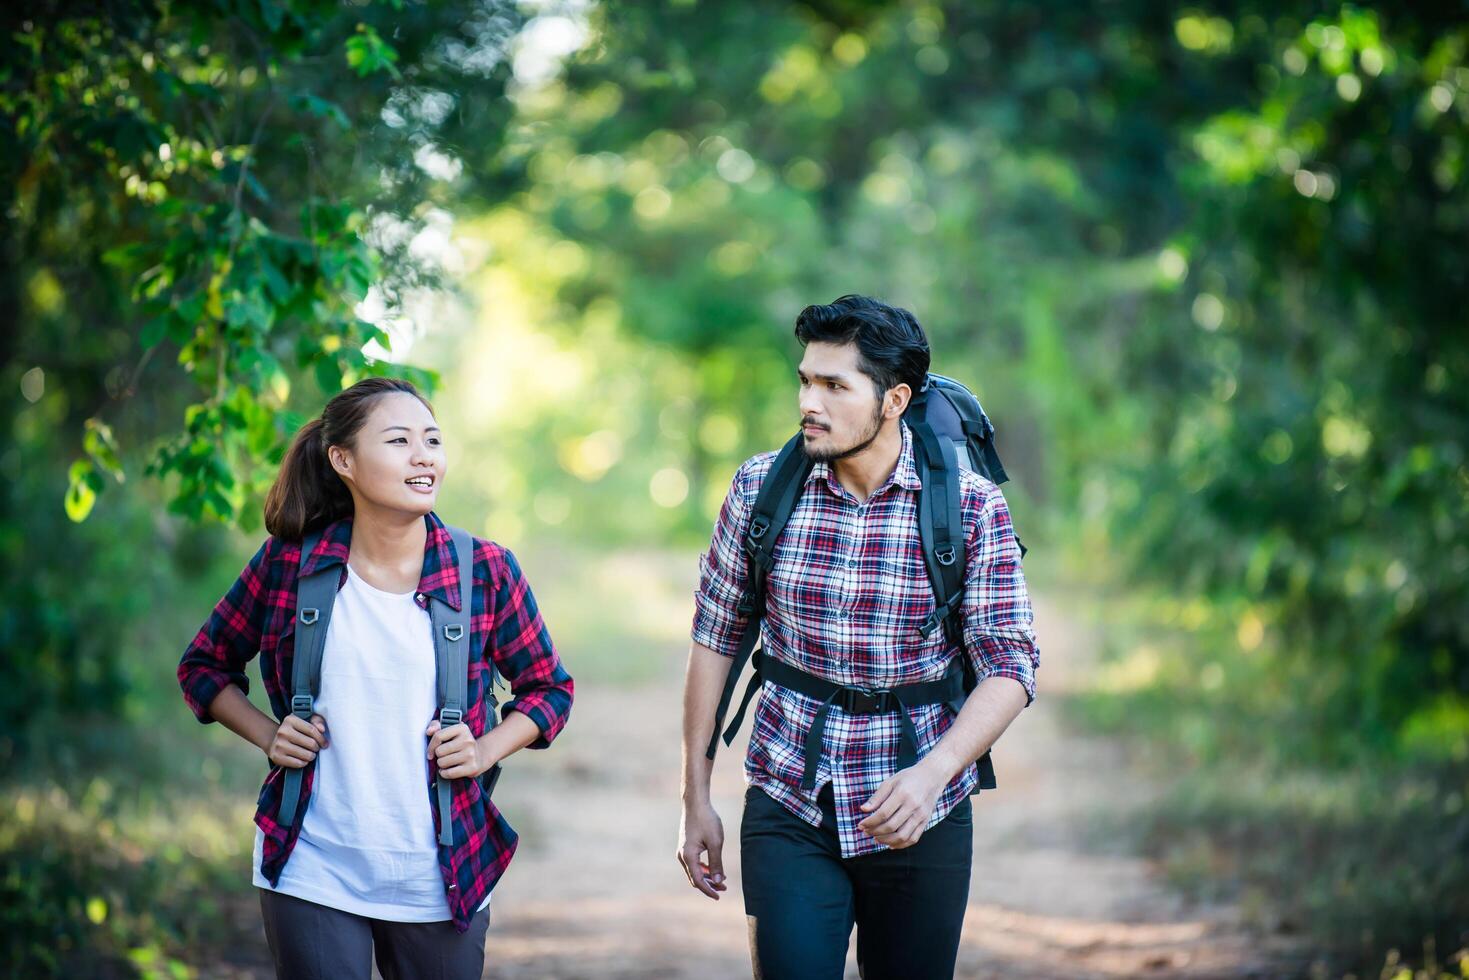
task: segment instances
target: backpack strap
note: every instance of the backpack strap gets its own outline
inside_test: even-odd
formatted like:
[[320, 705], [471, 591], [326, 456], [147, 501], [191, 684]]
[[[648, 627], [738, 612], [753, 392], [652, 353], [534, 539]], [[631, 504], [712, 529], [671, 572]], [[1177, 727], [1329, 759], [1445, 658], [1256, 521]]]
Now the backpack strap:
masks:
[[[334, 564], [307, 576], [298, 573], [296, 603], [296, 630], [292, 674], [291, 714], [309, 723], [314, 711], [314, 698], [319, 693], [321, 669], [327, 631], [335, 598], [340, 584], [341, 570]], [[279, 817], [281, 824], [290, 828], [296, 819], [306, 767], [285, 768]], [[306, 536], [301, 545], [299, 568], [303, 569], [320, 540], [322, 531], [318, 530]]]
[[[761, 636], [761, 625], [765, 612], [767, 579], [772, 565], [775, 544], [789, 519], [814, 464], [804, 451], [804, 437], [798, 432], [782, 448], [763, 482], [753, 508], [743, 545], [747, 561], [746, 587], [736, 611], [748, 620], [734, 657], [716, 710], [713, 729], [706, 753], [706, 758], [714, 759], [722, 727], [745, 663], [752, 659]], [[749, 705], [762, 682], [759, 660], [755, 658], [755, 667], [735, 717], [724, 733], [725, 744], [730, 745], [739, 730]]]
[[[456, 610], [444, 600], [431, 600], [430, 609], [433, 632], [439, 705], [438, 718], [443, 729], [461, 723], [467, 711], [468, 668], [473, 591], [473, 538], [465, 531], [456, 527], [448, 527], [458, 560], [460, 609]], [[439, 844], [447, 846], [453, 845], [452, 810], [452, 780], [439, 773], [436, 779], [435, 795], [439, 819]], [[491, 710], [491, 725], [495, 715]]]
[[[930, 426], [920, 423], [911, 426], [919, 452], [915, 453], [922, 485], [919, 496], [919, 526], [925, 562], [935, 597], [935, 611], [920, 628], [925, 638], [942, 625], [950, 644], [957, 650], [963, 673], [963, 693], [948, 703], [957, 716], [969, 694], [978, 684], [973, 666], [963, 647], [962, 608], [967, 551], [962, 520], [959, 466], [953, 442], [937, 437]], [[978, 774], [975, 791], [997, 788], [991, 755], [988, 751], [977, 760]]]
[[919, 497], [919, 523], [923, 554], [935, 597], [935, 610], [919, 628], [925, 639], [942, 626], [947, 632], [952, 643], [961, 639], [957, 629], [963, 596], [963, 584], [966, 562], [966, 543], [962, 526], [959, 464], [953, 443], [939, 438], [928, 425], [922, 423], [910, 427], [914, 432], [922, 486]]
[[[971, 457], [979, 460], [979, 472], [998, 486], [1009, 480], [994, 443], [994, 428], [987, 418], [973, 419], [961, 417], [961, 426], [969, 444]], [[1028, 550], [1016, 531], [1015, 537], [1022, 559]]]

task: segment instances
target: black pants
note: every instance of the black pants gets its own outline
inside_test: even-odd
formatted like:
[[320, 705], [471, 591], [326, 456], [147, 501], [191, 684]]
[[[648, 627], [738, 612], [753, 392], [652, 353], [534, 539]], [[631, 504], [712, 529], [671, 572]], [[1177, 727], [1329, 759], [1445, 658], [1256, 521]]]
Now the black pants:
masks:
[[844, 859], [840, 853], [832, 793], [828, 784], [817, 798], [823, 812], [821, 828], [810, 826], [753, 786], [747, 791], [741, 834], [741, 863], [754, 973], [761, 980], [841, 980], [853, 924], [858, 932], [857, 959], [863, 980], [948, 980], [953, 976], [967, 899], [972, 858], [972, 809], [968, 797], [911, 847]]
[[451, 921], [419, 923], [388, 922], [346, 912], [261, 888], [261, 903], [266, 935], [279, 980], [371, 980], [373, 955], [384, 980], [479, 980], [483, 971], [485, 941], [491, 910], [487, 907], [475, 915], [467, 932], [459, 934]]

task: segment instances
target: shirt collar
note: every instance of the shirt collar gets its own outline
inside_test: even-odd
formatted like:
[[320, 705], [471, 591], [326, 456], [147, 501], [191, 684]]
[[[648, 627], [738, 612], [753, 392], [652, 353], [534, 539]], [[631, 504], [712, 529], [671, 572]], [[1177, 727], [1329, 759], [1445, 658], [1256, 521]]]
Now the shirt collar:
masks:
[[[911, 491], [921, 490], [922, 484], [917, 471], [911, 430], [905, 421], [900, 420], [901, 448], [897, 463], [888, 480], [872, 494], [874, 498], [895, 484]], [[851, 495], [840, 484], [830, 463], [818, 462], [813, 467], [806, 482], [824, 481], [830, 491], [838, 496]]]
[[[458, 557], [450, 533], [434, 512], [425, 516], [428, 531], [426, 539], [421, 577], [416, 592], [422, 599], [435, 598], [444, 602], [456, 611], [460, 608]], [[300, 573], [304, 576], [333, 565], [346, 563], [349, 555], [353, 519], [347, 516], [322, 528], [321, 537], [307, 559]]]

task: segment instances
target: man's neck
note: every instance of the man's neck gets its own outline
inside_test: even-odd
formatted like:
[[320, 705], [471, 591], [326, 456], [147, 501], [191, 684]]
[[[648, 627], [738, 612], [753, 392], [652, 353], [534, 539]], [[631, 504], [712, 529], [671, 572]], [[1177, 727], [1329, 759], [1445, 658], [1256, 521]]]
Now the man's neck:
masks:
[[893, 419], [885, 422], [876, 439], [862, 452], [854, 456], [836, 460], [831, 464], [836, 478], [841, 485], [864, 503], [890, 479], [896, 468], [903, 444], [900, 421]]

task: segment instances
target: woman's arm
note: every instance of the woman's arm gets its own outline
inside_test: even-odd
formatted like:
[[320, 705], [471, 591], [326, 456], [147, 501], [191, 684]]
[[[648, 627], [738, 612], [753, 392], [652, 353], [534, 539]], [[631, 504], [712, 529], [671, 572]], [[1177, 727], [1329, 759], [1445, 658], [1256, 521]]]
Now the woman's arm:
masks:
[[516, 748], [546, 749], [567, 722], [574, 697], [574, 682], [562, 664], [538, 608], [537, 603], [514, 555], [508, 549], [500, 549], [500, 561], [492, 563], [495, 591], [493, 602], [494, 618], [488, 641], [488, 652], [500, 674], [504, 676], [511, 687], [512, 698], [503, 708], [501, 726], [518, 715], [529, 720], [538, 731], [535, 737]]
[[210, 706], [211, 716], [227, 728], [261, 750], [273, 765], [300, 769], [313, 760], [318, 752], [328, 746], [325, 722], [321, 715], [313, 715], [309, 723], [294, 715], [288, 715], [280, 724], [256, 707], [238, 687], [230, 684], [216, 696]]
[[291, 715], [278, 724], [247, 699], [248, 679], [244, 669], [260, 649], [261, 625], [269, 610], [266, 598], [270, 591], [273, 551], [280, 544], [271, 537], [260, 548], [219, 602], [182, 657], [176, 674], [187, 702], [202, 723], [217, 721], [264, 752], [273, 764], [293, 768], [305, 767], [326, 744], [324, 721], [317, 715], [309, 723]]
[[505, 705], [499, 724], [476, 739], [463, 722], [443, 730], [438, 719], [431, 722], [426, 732], [429, 738], [428, 756], [448, 778], [477, 777], [522, 748], [546, 748], [566, 723], [574, 694], [574, 682], [562, 666], [529, 587], [514, 556], [508, 550], [490, 546], [499, 553], [490, 556], [493, 619], [487, 633], [486, 652], [512, 689], [513, 699]]
[[435, 760], [441, 773], [451, 779], [477, 777], [516, 752], [526, 747], [541, 737], [541, 729], [530, 717], [517, 711], [507, 711], [499, 724], [477, 739], [472, 736], [467, 726], [461, 723], [441, 732], [441, 725], [437, 719], [431, 722], [426, 733], [430, 738], [428, 757]]

